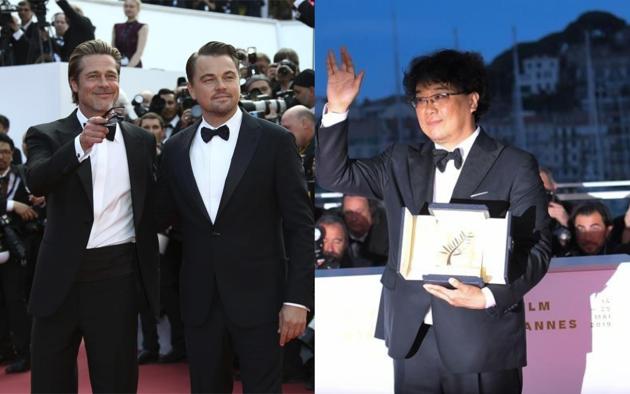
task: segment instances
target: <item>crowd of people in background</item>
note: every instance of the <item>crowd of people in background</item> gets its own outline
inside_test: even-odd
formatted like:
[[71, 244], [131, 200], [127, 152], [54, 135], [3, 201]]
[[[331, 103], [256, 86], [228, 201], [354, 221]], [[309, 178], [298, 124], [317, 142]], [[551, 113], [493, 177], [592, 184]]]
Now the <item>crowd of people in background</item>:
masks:
[[[552, 253], [553, 257], [570, 257], [621, 254], [630, 254], [630, 205], [623, 215], [613, 217], [603, 201], [591, 199], [572, 201], [560, 200], [557, 193], [557, 185], [551, 173], [547, 168], [541, 167], [539, 173], [549, 199], [548, 213], [551, 218], [550, 229], [553, 235]], [[388, 252], [388, 224], [381, 202], [358, 196], [344, 195], [338, 208], [320, 211], [317, 226], [321, 232], [318, 261], [315, 268], [321, 269], [382, 266], [386, 264]]]
[[545, 189], [549, 198], [548, 213], [552, 220], [550, 225], [553, 236], [552, 252], [554, 257], [567, 257], [615, 254], [630, 254], [630, 206], [624, 215], [613, 218], [607, 206], [601, 201], [594, 199], [575, 201], [561, 201], [557, 194], [557, 185], [550, 170], [541, 166], [539, 173]]
[[[50, 23], [51, 29], [45, 27], [46, 17], [46, 9], [34, 9], [32, 4], [27, 0], [21, 0], [16, 4], [17, 16], [11, 14], [6, 23], [0, 23], [0, 66], [32, 64], [59, 61], [67, 62], [74, 48], [81, 43], [95, 38], [95, 27], [79, 6], [70, 4], [67, 0], [56, 0], [57, 5], [64, 11], [53, 14]], [[127, 21], [113, 25], [111, 42], [123, 55], [122, 67], [142, 67], [142, 57], [149, 35], [149, 25], [138, 20], [143, 2], [139, 0], [123, 0], [123, 10]], [[260, 17], [264, 2], [256, 0], [146, 0], [144, 4], [150, 4], [245, 16]], [[314, 4], [308, 0], [268, 0], [268, 13], [270, 18], [282, 20], [298, 19], [310, 27], [314, 27]], [[283, 82], [282, 87], [288, 87]]]
[[[10, 120], [0, 114], [0, 219], [5, 206], [13, 227], [25, 250], [24, 261], [2, 264], [2, 251], [13, 250], [0, 230], [0, 364], [6, 363], [6, 373], [24, 372], [29, 369], [29, 350], [30, 318], [27, 312], [27, 304], [39, 245], [45, 225], [45, 198], [31, 195], [22, 173], [22, 154], [8, 136]], [[294, 135], [308, 181], [311, 198], [314, 194], [314, 153], [313, 140], [315, 127], [314, 104], [314, 71], [309, 69], [301, 70], [298, 53], [288, 48], [282, 48], [271, 58], [263, 53], [250, 54], [242, 53], [241, 81], [242, 102], [253, 107], [245, 110], [257, 116], [282, 125]], [[172, 227], [160, 236], [161, 251], [160, 260], [160, 286], [162, 314], [170, 325], [170, 350], [159, 349], [158, 322], [149, 310], [141, 311], [140, 316], [143, 339], [138, 357], [139, 364], [182, 362], [187, 358], [180, 307], [179, 290], [179, 275], [182, 259], [182, 241], [179, 229]], [[158, 166], [163, 145], [170, 138], [192, 124], [201, 117], [201, 112], [188, 90], [186, 78], [181, 76], [170, 86], [166, 86], [155, 92], [147, 90], [128, 95], [121, 91], [117, 105], [124, 107], [124, 117], [154, 135]], [[301, 342], [295, 341], [286, 347], [285, 379], [312, 380], [312, 357], [304, 362], [300, 356], [303, 346]], [[136, 24], [139, 3], [135, 0], [125, 0], [125, 11], [129, 23]], [[67, 35], [73, 25], [66, 23], [65, 14], [55, 15], [55, 28], [59, 28], [62, 35]], [[139, 57], [132, 51], [124, 53], [129, 56], [129, 65], [139, 65]], [[124, 28], [114, 27], [114, 41], [125, 35]], [[78, 10], [69, 6], [66, 0], [60, 0], [75, 13], [72, 18], [81, 17]], [[273, 110], [267, 105], [257, 107], [256, 103], [272, 102], [277, 105]], [[6, 190], [2, 180], [8, 177], [5, 173], [13, 174]], [[141, 32], [143, 27], [138, 25], [134, 32]], [[24, 155], [28, 159], [28, 152], [24, 149]], [[4, 198], [11, 203], [3, 204]], [[64, 50], [60, 57], [67, 56]]]

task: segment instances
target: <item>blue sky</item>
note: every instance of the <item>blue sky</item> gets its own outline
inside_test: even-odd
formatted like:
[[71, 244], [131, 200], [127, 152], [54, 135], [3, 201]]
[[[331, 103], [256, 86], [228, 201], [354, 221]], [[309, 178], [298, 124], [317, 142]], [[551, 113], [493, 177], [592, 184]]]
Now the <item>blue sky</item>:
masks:
[[[458, 49], [479, 51], [487, 63], [504, 50], [512, 46], [512, 27], [516, 28], [518, 42], [534, 41], [550, 33], [560, 31], [586, 11], [607, 11], [628, 22], [630, 18], [630, 1], [624, 0], [485, 0], [480, 1], [450, 0], [316, 0], [315, 52], [316, 56], [316, 94], [321, 97], [325, 95], [325, 54], [328, 49], [335, 49], [336, 53], [341, 45], [347, 46], [358, 69], [366, 70], [366, 75], [360, 97], [378, 98], [393, 94], [399, 88], [403, 70], [413, 56], [444, 48], [455, 46], [455, 30], [457, 30]], [[397, 21], [398, 44], [400, 61], [397, 69], [394, 63], [394, 38], [393, 15]]]

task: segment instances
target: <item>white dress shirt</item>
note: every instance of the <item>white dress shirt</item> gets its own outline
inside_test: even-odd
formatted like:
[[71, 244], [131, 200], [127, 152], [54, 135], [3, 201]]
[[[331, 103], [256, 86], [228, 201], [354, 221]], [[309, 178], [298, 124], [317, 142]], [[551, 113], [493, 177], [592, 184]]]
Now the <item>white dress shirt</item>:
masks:
[[217, 136], [213, 137], [209, 142], [205, 143], [201, 136], [201, 128], [206, 127], [212, 129], [216, 129], [203, 119], [198, 127], [190, 148], [190, 156], [192, 168], [196, 183], [206, 209], [213, 223], [215, 222], [225, 183], [240, 131], [243, 114], [239, 108], [235, 113], [225, 124], [229, 129], [229, 137], [227, 141]]
[[179, 115], [175, 115], [173, 119], [171, 119], [171, 121], [166, 124], [165, 129], [165, 136], [163, 141], [161, 142], [165, 142], [172, 136], [173, 132], [177, 125], [180, 119]]
[[[122, 244], [135, 241], [135, 231], [128, 163], [124, 140], [120, 126], [117, 123], [114, 141], [104, 139], [102, 143], [95, 144], [85, 153], [80, 145], [79, 134], [74, 141], [77, 158], [80, 162], [90, 158], [92, 177], [93, 207], [94, 219], [86, 249]], [[81, 125], [85, 125], [88, 119], [77, 109], [77, 117]]]
[[[439, 202], [446, 203], [450, 202], [453, 191], [470, 150], [480, 131], [478, 126], [474, 132], [457, 146], [460, 150], [462, 157], [462, 166], [456, 170], [453, 159], [448, 161], [444, 173], [440, 172], [436, 167], [434, 179], [433, 202]], [[348, 116], [348, 112], [340, 113], [328, 112], [326, 105], [322, 118], [322, 127], [329, 127], [346, 120]], [[485, 308], [493, 307], [496, 303], [493, 295], [488, 287], [481, 288], [485, 298]], [[432, 324], [432, 314], [430, 308], [424, 319], [425, 324]], [[436, 149], [446, 149], [438, 144], [435, 144]]]
[[34, 18], [31, 18], [28, 22], [20, 27], [17, 31], [13, 33], [13, 37], [16, 41], [20, 39], [25, 33], [26, 31], [29, 27], [34, 21]]

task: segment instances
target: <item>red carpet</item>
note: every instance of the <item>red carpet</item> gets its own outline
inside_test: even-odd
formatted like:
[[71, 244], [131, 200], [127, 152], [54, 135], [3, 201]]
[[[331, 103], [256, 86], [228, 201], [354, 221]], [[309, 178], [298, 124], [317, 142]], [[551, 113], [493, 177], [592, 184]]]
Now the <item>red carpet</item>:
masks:
[[[183, 363], [166, 365], [154, 364], [140, 366], [139, 377], [138, 393], [167, 393], [171, 394], [180, 393], [189, 393], [190, 391], [187, 364]], [[4, 371], [5, 365], [2, 365], [0, 372], [0, 393], [5, 394], [9, 393], [13, 394], [30, 392], [30, 373], [15, 374], [7, 375]], [[79, 393], [91, 393], [91, 389], [89, 380], [85, 350], [82, 345], [79, 355]], [[283, 384], [283, 391], [286, 393], [313, 393], [305, 389], [302, 383]], [[239, 382], [235, 382], [234, 393], [242, 393], [242, 388]]]

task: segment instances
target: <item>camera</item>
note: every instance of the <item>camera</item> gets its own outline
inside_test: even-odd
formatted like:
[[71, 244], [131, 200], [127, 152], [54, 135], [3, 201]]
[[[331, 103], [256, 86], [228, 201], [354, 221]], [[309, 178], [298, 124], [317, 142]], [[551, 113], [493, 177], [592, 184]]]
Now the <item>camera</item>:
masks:
[[560, 201], [557, 195], [554, 191], [550, 190], [545, 190], [548, 201], [548, 203], [554, 202], [555, 203], [559, 203]]
[[0, 3], [0, 24], [1, 32], [3, 36], [11, 36], [12, 32], [9, 26], [12, 20], [11, 13], [17, 13], [17, 7], [9, 3], [8, 0], [2, 0]]
[[[256, 96], [256, 98], [252, 100], [241, 100], [240, 103], [241, 107], [252, 115], [269, 120], [278, 120], [287, 109], [298, 104], [299, 104], [292, 89], [276, 93], [276, 98], [272, 99], [267, 96]], [[251, 98], [253, 92], [259, 89], [255, 89], [245, 98]]]
[[245, 77], [247, 79], [254, 75], [262, 74], [256, 64], [257, 60], [256, 48], [254, 47], [248, 47], [247, 50], [247, 73]]
[[39, 28], [42, 28], [46, 26], [50, 26], [50, 24], [47, 20], [46, 16], [47, 10], [46, 5], [49, 0], [29, 0], [31, 7], [32, 12], [34, 13], [38, 21]]
[[153, 96], [149, 106], [149, 112], [153, 112], [161, 115], [166, 105], [166, 101], [158, 94], [157, 94]]
[[132, 104], [134, 111], [138, 117], [142, 117], [144, 115], [149, 112], [149, 110], [144, 104], [144, 99], [142, 95], [139, 94], [133, 97]]
[[325, 229], [321, 226], [315, 226], [314, 232], [315, 250], [315, 269], [332, 269], [340, 267], [340, 262], [335, 259], [334, 257], [325, 255], [324, 250], [323, 244], [325, 237]]
[[199, 119], [202, 115], [202, 111], [200, 106], [195, 99], [194, 100], [187, 89], [182, 89], [178, 94], [176, 100], [179, 107], [181, 108], [182, 112], [188, 109], [191, 109], [191, 116], [195, 119]]
[[288, 59], [284, 59], [278, 63], [277, 74], [278, 77], [288, 77], [293, 76], [296, 74], [297, 70], [297, 65]]
[[3, 239], [2, 246], [6, 246], [12, 256], [14, 256], [19, 262], [21, 266], [27, 266], [26, 250], [23, 244], [20, 239], [11, 225], [11, 220], [7, 214], [3, 214], [5, 215], [0, 216], [0, 228], [2, 228], [3, 235]]

